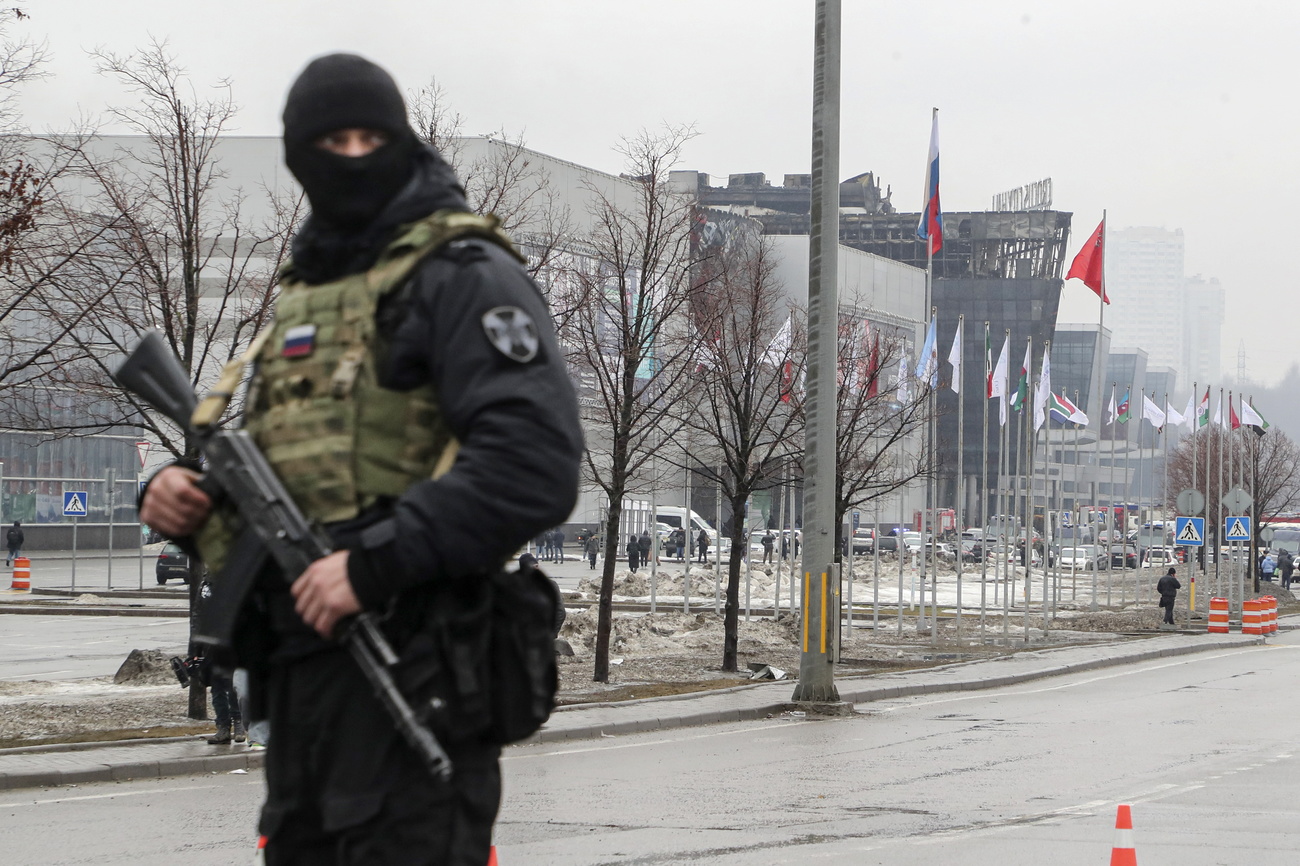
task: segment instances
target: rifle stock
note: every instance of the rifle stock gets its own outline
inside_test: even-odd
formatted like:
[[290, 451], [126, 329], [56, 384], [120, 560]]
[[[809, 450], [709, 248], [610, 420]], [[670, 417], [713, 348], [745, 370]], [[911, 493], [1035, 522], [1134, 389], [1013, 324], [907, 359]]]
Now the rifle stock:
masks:
[[[303, 514], [245, 430], [196, 429], [190, 418], [198, 402], [185, 371], [158, 331], [149, 329], [132, 352], [112, 374], [116, 382], [179, 425], [204, 454], [207, 487], [214, 483], [237, 510], [244, 526], [237, 549], [215, 582], [212, 609], [219, 619], [201, 618], [202, 638], [208, 642], [228, 643], [238, 608], [256, 576], [256, 566], [269, 554], [276, 562], [287, 582], [295, 581], [311, 563], [331, 553], [330, 539]], [[433, 774], [448, 779], [452, 770], [449, 757], [398, 689], [390, 671], [398, 658], [370, 613], [362, 613], [339, 625], [337, 631], [399, 730]], [[216, 599], [224, 585], [228, 598]]]

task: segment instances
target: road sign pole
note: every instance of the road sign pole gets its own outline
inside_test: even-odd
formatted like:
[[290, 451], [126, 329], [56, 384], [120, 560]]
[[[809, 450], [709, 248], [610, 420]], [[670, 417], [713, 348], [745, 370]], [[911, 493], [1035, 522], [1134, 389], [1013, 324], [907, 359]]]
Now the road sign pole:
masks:
[[71, 584], [71, 589], [74, 596], [76, 591], [76, 576], [77, 554], [77, 529], [79, 518], [73, 517], [72, 555]]

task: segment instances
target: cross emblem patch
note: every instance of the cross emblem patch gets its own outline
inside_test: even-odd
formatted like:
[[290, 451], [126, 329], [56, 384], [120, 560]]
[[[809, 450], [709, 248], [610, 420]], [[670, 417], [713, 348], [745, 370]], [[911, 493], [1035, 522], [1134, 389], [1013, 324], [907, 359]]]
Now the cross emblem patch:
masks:
[[496, 349], [510, 359], [522, 363], [528, 363], [537, 356], [540, 346], [536, 325], [528, 314], [518, 307], [498, 307], [490, 310], [482, 316], [483, 328], [489, 340]]

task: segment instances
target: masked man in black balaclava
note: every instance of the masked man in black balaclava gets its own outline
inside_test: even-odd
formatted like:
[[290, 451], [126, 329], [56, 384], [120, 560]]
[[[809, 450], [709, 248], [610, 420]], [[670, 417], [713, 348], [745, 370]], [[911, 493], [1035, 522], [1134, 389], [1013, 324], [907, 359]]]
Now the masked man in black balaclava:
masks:
[[[456, 768], [449, 783], [433, 778], [405, 744], [348, 653], [330, 638], [339, 621], [362, 610], [383, 614], [384, 628], [402, 656], [400, 682], [438, 697], [465, 673], [441, 655], [450, 611], [474, 610], [480, 588], [527, 540], [567, 519], [576, 500], [581, 437], [576, 404], [544, 302], [504, 238], [487, 222], [467, 215], [464, 194], [448, 165], [409, 128], [402, 94], [386, 71], [358, 56], [335, 54], [312, 61], [291, 87], [283, 114], [285, 160], [313, 208], [294, 240], [268, 339], [257, 349], [244, 424], [301, 509], [327, 529], [336, 552], [316, 561], [289, 588], [273, 566], [264, 569], [240, 614], [231, 662], [250, 669], [253, 716], [272, 722], [266, 763], [268, 796], [261, 818], [268, 864], [485, 864], [500, 793], [499, 735], [487, 730], [489, 720], [449, 699], [419, 704], [436, 707], [429, 721]], [[230, 535], [228, 503], [214, 502], [197, 486], [198, 468], [178, 463], [155, 475], [141, 499], [142, 520], [202, 555], [216, 573]]]

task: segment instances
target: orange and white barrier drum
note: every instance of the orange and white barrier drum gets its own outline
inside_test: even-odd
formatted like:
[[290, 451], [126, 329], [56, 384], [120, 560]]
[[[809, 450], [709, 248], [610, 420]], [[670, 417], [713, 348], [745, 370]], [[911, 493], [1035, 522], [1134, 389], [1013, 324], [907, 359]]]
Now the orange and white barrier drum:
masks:
[[1261, 602], [1257, 599], [1243, 601], [1242, 622], [1242, 634], [1262, 635], [1261, 616]]
[[20, 556], [15, 558], [14, 562], [12, 575], [11, 590], [30, 590], [30, 560], [26, 557]]
[[1229, 603], [1227, 598], [1213, 597], [1210, 601], [1209, 617], [1207, 632], [1225, 634], [1229, 633]]

